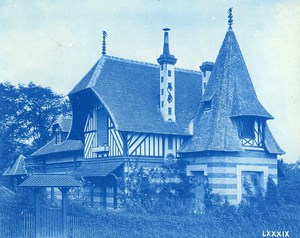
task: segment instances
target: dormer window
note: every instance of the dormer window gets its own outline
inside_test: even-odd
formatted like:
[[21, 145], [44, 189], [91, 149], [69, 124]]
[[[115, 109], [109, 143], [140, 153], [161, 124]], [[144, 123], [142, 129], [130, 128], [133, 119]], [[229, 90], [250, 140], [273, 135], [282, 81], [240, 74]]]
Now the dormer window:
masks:
[[252, 116], [244, 116], [239, 118], [239, 137], [241, 138], [242, 142], [242, 146], [247, 147], [263, 147], [263, 126], [264, 122], [261, 118], [257, 118]]
[[255, 139], [254, 128], [255, 119], [252, 117], [245, 117], [241, 119], [240, 126], [240, 137], [243, 138], [248, 138]]
[[58, 144], [62, 143], [62, 133], [60, 129], [58, 128], [56, 128], [55, 133], [55, 143]]
[[203, 102], [204, 111], [210, 111], [211, 109], [213, 97], [214, 97], [215, 93], [211, 94], [211, 95], [204, 98], [203, 99], [202, 104]]
[[207, 111], [211, 110], [211, 100], [207, 101], [204, 101], [204, 110]]
[[57, 133], [56, 136], [56, 144], [58, 144], [62, 143], [62, 137], [61, 133]]

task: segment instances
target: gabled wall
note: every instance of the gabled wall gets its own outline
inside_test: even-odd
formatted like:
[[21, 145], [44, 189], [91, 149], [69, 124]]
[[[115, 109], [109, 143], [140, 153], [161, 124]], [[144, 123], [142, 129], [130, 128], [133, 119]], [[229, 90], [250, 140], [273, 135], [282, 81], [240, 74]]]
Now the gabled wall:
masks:
[[123, 142], [122, 138], [120, 134], [116, 129], [112, 120], [105, 108], [98, 102], [94, 102], [91, 111], [88, 113], [84, 129], [84, 158], [92, 158], [112, 156], [123, 156]]
[[168, 135], [144, 133], [125, 132], [121, 132], [117, 130], [112, 119], [107, 111], [100, 102], [94, 101], [90, 111], [87, 115], [84, 131], [84, 158], [115, 157], [159, 157], [167, 159], [176, 159], [177, 155], [177, 151], [180, 147], [185, 137], [176, 135]]

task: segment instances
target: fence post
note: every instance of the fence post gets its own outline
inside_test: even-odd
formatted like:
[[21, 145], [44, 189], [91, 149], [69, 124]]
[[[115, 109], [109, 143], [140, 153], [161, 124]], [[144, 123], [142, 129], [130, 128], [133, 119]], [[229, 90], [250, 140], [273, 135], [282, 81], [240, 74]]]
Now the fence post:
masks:
[[35, 200], [35, 236], [36, 238], [40, 238], [41, 237], [40, 228], [41, 216], [40, 218], [41, 213], [40, 198], [40, 190], [39, 188], [35, 188], [34, 190]]
[[61, 189], [62, 197], [62, 226], [64, 238], [68, 238], [68, 234], [67, 219], [67, 208], [68, 204], [67, 199], [68, 199], [67, 194], [68, 188], [63, 188]]

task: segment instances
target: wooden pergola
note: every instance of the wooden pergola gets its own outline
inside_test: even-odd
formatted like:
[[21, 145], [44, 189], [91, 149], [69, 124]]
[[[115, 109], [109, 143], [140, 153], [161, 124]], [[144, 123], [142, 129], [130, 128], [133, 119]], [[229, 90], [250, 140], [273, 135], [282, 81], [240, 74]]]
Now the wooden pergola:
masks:
[[62, 174], [33, 174], [27, 178], [24, 182], [19, 185], [21, 187], [33, 188], [35, 195], [35, 238], [41, 238], [41, 214], [40, 193], [41, 189], [49, 187], [51, 188], [58, 187], [62, 194], [62, 221], [63, 237], [66, 238], [68, 237], [67, 220], [67, 214], [68, 198], [67, 193], [70, 188], [75, 187], [79, 187], [80, 185], [76, 179], [70, 175]]

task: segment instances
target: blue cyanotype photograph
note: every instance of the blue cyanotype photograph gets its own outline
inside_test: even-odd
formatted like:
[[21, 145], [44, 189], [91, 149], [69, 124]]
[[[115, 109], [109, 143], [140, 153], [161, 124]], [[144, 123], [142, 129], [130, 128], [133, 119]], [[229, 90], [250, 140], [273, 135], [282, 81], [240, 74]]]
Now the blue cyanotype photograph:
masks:
[[0, 238], [237, 238], [300, 237], [300, 41], [300, 2], [296, 0], [259, 1], [161, 0], [61, 0], [43, 0], [37, 1], [1, 0], [0, 8]]

